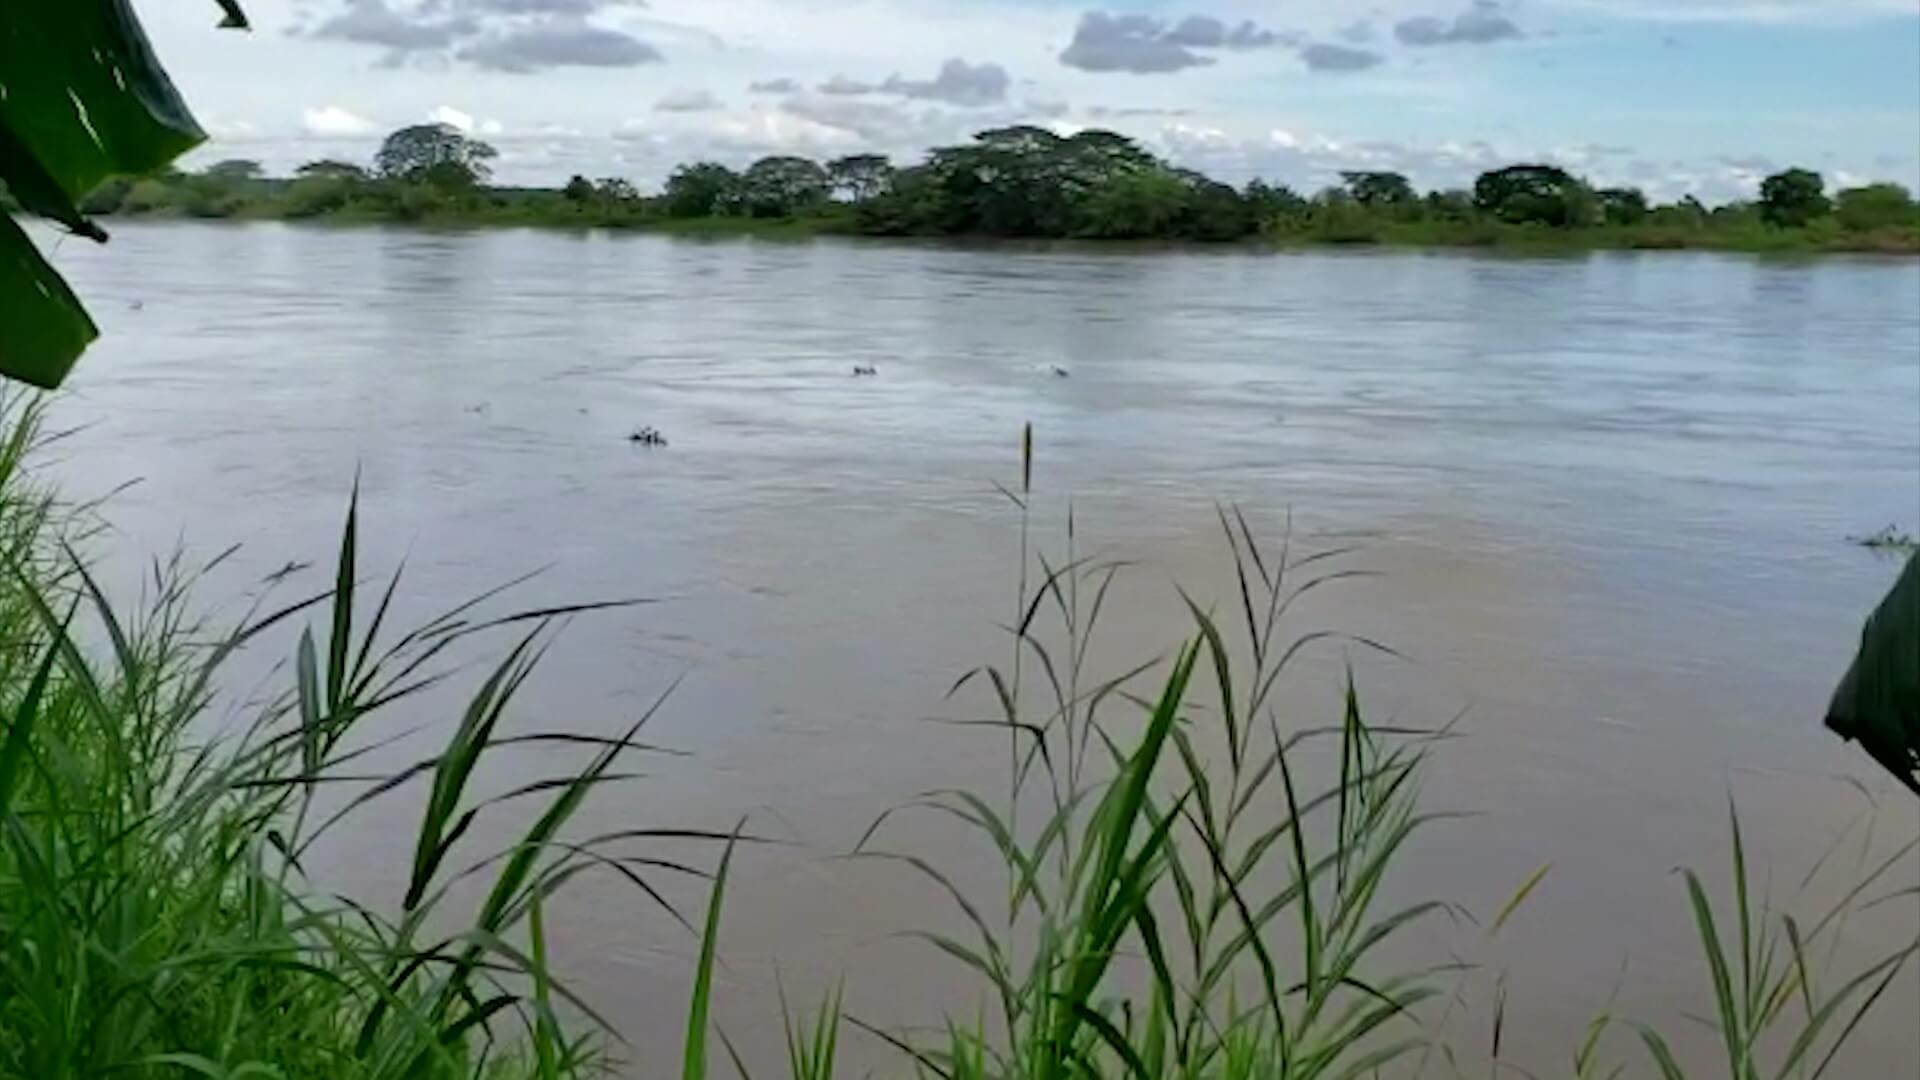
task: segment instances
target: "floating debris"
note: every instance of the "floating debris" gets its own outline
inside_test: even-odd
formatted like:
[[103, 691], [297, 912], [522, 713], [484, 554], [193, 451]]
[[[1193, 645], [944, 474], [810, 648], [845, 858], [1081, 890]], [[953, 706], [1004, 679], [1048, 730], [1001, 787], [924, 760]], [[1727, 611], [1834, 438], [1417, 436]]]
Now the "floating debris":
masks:
[[852, 369], [853, 376], [873, 376], [877, 375], [877, 367], [870, 365], [865, 365], [855, 364]]
[[1878, 531], [1864, 536], [1848, 536], [1848, 541], [1862, 547], [1878, 551], [1893, 553], [1904, 553], [1920, 550], [1920, 541], [1910, 534], [1900, 530], [1894, 525], [1890, 524]]
[[652, 447], [664, 447], [668, 445], [668, 441], [661, 432], [651, 426], [646, 426], [632, 433], [629, 437], [629, 441], [636, 444]]

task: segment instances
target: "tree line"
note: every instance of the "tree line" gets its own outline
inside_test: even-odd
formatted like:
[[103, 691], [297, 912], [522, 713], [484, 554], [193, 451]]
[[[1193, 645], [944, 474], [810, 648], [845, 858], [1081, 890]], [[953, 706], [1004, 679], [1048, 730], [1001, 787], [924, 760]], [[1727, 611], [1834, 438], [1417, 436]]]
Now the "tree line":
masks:
[[402, 128], [387, 137], [369, 165], [327, 159], [303, 164], [290, 179], [267, 178], [254, 161], [224, 161], [199, 172], [120, 182], [96, 192], [87, 209], [97, 213], [177, 212], [206, 218], [248, 214], [297, 218], [339, 214], [415, 220], [435, 215], [529, 223], [572, 222], [615, 226], [692, 221], [741, 226], [785, 222], [824, 231], [907, 236], [980, 236], [1228, 242], [1258, 236], [1314, 242], [1494, 243], [1517, 237], [1624, 238], [1632, 246], [1792, 246], [1875, 246], [1920, 251], [1920, 209], [1903, 186], [1881, 182], [1830, 192], [1819, 172], [1792, 167], [1763, 179], [1755, 198], [1709, 207], [1691, 196], [1658, 204], [1638, 188], [1596, 186], [1555, 164], [1519, 163], [1481, 173], [1470, 188], [1418, 191], [1405, 175], [1390, 171], [1344, 171], [1338, 183], [1309, 194], [1257, 178], [1238, 188], [1162, 160], [1125, 135], [1092, 128], [1068, 136], [1028, 125], [984, 130], [964, 145], [933, 148], [920, 163], [899, 166], [881, 154], [854, 154], [822, 162], [792, 155], [765, 156], [740, 170], [712, 160], [684, 164], [672, 171], [659, 195], [643, 195], [627, 179], [574, 176], [557, 189], [490, 187], [494, 147], [443, 124]]

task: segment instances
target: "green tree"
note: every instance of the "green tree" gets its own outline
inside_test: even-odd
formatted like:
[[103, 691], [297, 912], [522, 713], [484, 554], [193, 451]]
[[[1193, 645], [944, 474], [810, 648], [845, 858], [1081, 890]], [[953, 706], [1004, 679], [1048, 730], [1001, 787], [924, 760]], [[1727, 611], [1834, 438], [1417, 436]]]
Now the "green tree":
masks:
[[297, 218], [313, 217], [336, 212], [346, 207], [351, 200], [358, 186], [355, 181], [339, 176], [321, 174], [298, 177], [287, 187], [283, 211], [288, 217]]
[[638, 201], [639, 195], [633, 184], [624, 178], [616, 177], [606, 177], [599, 180], [595, 186], [596, 193], [601, 199], [615, 203], [630, 203]]
[[1242, 197], [1245, 206], [1258, 227], [1270, 227], [1280, 222], [1304, 220], [1310, 205], [1308, 200], [1284, 184], [1271, 184], [1256, 177], [1246, 185]]
[[260, 162], [248, 159], [226, 159], [207, 167], [202, 174], [206, 178], [228, 184], [236, 184], [256, 181], [263, 178], [264, 170]]
[[302, 164], [295, 169], [295, 178], [328, 178], [357, 183], [365, 182], [371, 178], [365, 168], [359, 165], [334, 159], [320, 159]]
[[1593, 224], [1598, 216], [1598, 207], [1591, 189], [1580, 179], [1555, 166], [1534, 164], [1521, 164], [1483, 173], [1475, 180], [1474, 201], [1477, 208], [1506, 222], [1518, 224], [1541, 224], [1556, 227], [1575, 227]]
[[1085, 129], [1059, 142], [1044, 145], [1042, 152], [1047, 159], [1046, 164], [1070, 198], [1119, 176], [1160, 169], [1162, 163], [1130, 137], [1102, 129]]
[[418, 184], [425, 184], [448, 191], [467, 191], [483, 183], [492, 175], [489, 162], [497, 156], [495, 148], [485, 142], [471, 138], [450, 124], [432, 123], [411, 126], [397, 130], [386, 137], [375, 158], [375, 167], [382, 177]]
[[1242, 195], [1230, 186], [1188, 170], [1176, 170], [1175, 174], [1188, 189], [1181, 215], [1175, 226], [1175, 234], [1182, 238], [1210, 242], [1224, 242], [1242, 238], [1257, 230], [1259, 223]]
[[1417, 200], [1417, 195], [1407, 178], [1400, 173], [1385, 171], [1342, 171], [1341, 176], [1346, 190], [1354, 202], [1367, 207], [1389, 207], [1410, 204]]
[[946, 190], [954, 230], [1010, 236], [1059, 236], [1072, 230], [1074, 213], [1064, 197], [1061, 173], [1063, 139], [1053, 132], [1033, 126], [1020, 125], [979, 132], [970, 145], [934, 149], [927, 162]]
[[1608, 225], [1631, 226], [1643, 222], [1649, 216], [1649, 206], [1645, 195], [1640, 189], [1631, 187], [1602, 188], [1594, 193], [1602, 223]]
[[1430, 191], [1423, 200], [1423, 210], [1426, 217], [1433, 220], [1454, 223], [1464, 223], [1472, 221], [1476, 215], [1476, 209], [1471, 192], [1456, 189]]
[[857, 205], [855, 221], [862, 231], [878, 235], [938, 235], [961, 231], [966, 225], [964, 210], [953, 197], [946, 175], [929, 164], [895, 170], [887, 190]]
[[596, 193], [595, 185], [583, 176], [574, 174], [561, 189], [561, 194], [564, 199], [577, 205], [582, 205], [594, 197]]
[[1907, 189], [1896, 183], [1875, 183], [1859, 187], [1844, 189], [1837, 194], [1835, 214], [1843, 228], [1853, 231], [1869, 231], [1881, 228], [1906, 225], [1920, 227], [1920, 209]]
[[747, 213], [754, 217], [784, 217], [799, 214], [826, 200], [831, 189], [827, 172], [818, 163], [806, 158], [791, 156], [768, 156], [754, 162], [740, 178], [740, 197]]
[[678, 167], [669, 177], [665, 185], [664, 202], [668, 216], [679, 218], [703, 217], [733, 212], [739, 202], [740, 176], [731, 169], [715, 162], [698, 162]]
[[1171, 172], [1155, 170], [1122, 172], [1107, 178], [1087, 193], [1079, 205], [1080, 235], [1098, 238], [1134, 239], [1171, 236], [1187, 208], [1189, 187]]
[[1824, 180], [1819, 173], [1802, 168], [1791, 168], [1764, 178], [1759, 187], [1759, 214], [1767, 223], [1780, 227], [1803, 228], [1808, 222], [1829, 212], [1830, 204], [1824, 190]]
[[827, 176], [833, 192], [856, 204], [863, 203], [888, 191], [892, 181], [894, 170], [888, 158], [880, 154], [856, 154], [842, 157], [829, 162], [826, 167]]

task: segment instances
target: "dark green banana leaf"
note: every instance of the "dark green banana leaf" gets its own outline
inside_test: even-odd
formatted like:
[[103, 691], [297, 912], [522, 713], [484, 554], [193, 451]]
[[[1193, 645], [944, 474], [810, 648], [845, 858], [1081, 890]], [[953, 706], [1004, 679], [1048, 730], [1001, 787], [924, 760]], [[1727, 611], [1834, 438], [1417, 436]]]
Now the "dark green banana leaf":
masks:
[[[107, 234], [79, 211], [77, 202], [98, 184], [115, 175], [146, 173], [163, 167], [206, 138], [154, 54], [128, 0], [14, 0], [0, 9], [0, 182], [25, 211], [54, 220], [79, 235], [103, 241]], [[44, 387], [57, 386], [97, 332], [82, 307], [15, 224], [8, 220], [0, 229], [0, 307], [8, 314], [0, 326], [0, 374]], [[223, 27], [247, 25], [233, 0], [220, 0]]]
[[1910, 557], [1893, 587], [1865, 624], [1858, 654], [1834, 693], [1825, 721], [1827, 726], [1846, 740], [1857, 741], [1872, 757], [1920, 795], [1920, 552]]

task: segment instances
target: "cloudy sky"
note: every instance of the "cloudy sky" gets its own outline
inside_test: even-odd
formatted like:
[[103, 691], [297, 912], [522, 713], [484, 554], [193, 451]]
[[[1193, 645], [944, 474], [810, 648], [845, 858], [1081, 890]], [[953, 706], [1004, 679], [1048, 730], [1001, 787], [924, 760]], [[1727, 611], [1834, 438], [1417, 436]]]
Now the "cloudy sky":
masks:
[[1132, 134], [1163, 155], [1237, 184], [1257, 175], [1314, 188], [1345, 168], [1397, 168], [1422, 186], [1457, 185], [1491, 164], [1550, 159], [1606, 182], [1633, 182], [1666, 197], [1689, 191], [1714, 199], [1749, 193], [1760, 174], [1787, 164], [1807, 164], [1846, 184], [1873, 177], [1920, 182], [1920, 0], [1179, 0], [587, 0], [251, 0], [254, 33], [216, 32], [213, 4], [146, 0], [138, 5], [162, 56], [215, 139], [196, 159], [255, 157], [277, 172], [321, 155], [367, 159], [386, 130], [435, 118], [469, 129], [500, 148], [497, 176], [508, 182], [559, 184], [571, 173], [627, 177], [650, 188], [678, 162], [703, 157], [738, 163], [769, 152], [828, 156], [874, 149], [904, 160], [985, 127], [1024, 121], [1066, 131], [1096, 125]]

